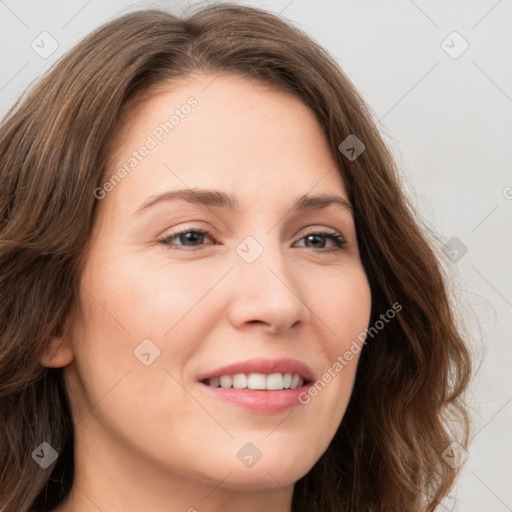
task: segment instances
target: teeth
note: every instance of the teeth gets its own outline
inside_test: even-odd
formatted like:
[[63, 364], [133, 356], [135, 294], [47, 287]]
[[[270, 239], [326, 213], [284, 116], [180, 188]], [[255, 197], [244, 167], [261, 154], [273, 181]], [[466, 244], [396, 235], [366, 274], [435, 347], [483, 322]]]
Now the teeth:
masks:
[[284, 379], [282, 374], [280, 373], [275, 373], [267, 376], [266, 381], [266, 386], [268, 390], [282, 390], [284, 386], [283, 385], [283, 381]]
[[219, 387], [220, 385], [220, 378], [216, 377], [209, 380], [209, 385], [213, 387]]
[[[244, 374], [237, 374], [233, 376], [233, 387], [238, 389], [242, 389], [247, 388], [248, 383], [248, 379], [246, 375]], [[210, 380], [210, 385], [212, 385], [211, 381]]]
[[220, 379], [220, 386], [223, 388], [228, 388], [232, 387], [232, 377], [228, 376], [221, 376]]
[[275, 373], [267, 375], [262, 373], [254, 373], [246, 374], [240, 373], [231, 376], [227, 375], [216, 377], [206, 380], [206, 384], [212, 387], [220, 387], [226, 389], [232, 387], [238, 389], [270, 390], [294, 389], [303, 386], [304, 380], [299, 374], [284, 373]]
[[249, 389], [258, 390], [262, 390], [266, 389], [266, 378], [265, 374], [256, 373], [252, 373], [248, 375], [247, 382], [247, 386]]

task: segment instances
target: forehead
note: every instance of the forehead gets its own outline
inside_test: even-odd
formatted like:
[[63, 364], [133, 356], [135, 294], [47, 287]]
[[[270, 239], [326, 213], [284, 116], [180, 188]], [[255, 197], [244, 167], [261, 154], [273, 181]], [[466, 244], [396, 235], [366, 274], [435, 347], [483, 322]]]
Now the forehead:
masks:
[[315, 186], [317, 192], [346, 192], [329, 147], [328, 140], [313, 111], [298, 98], [265, 85], [237, 76], [198, 75], [185, 81], [162, 84], [154, 94], [125, 112], [121, 128], [114, 141], [105, 179], [124, 167], [126, 177], [116, 189], [134, 200], [142, 196], [184, 187], [221, 188], [243, 198], [260, 194], [275, 195], [276, 199], [287, 194], [300, 195]]

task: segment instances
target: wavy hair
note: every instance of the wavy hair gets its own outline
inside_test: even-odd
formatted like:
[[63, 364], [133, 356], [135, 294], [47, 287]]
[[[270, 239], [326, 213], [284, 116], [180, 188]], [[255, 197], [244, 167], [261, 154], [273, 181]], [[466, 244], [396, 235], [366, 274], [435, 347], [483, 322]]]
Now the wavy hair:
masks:
[[[48, 511], [66, 496], [73, 483], [73, 422], [61, 368], [42, 367], [40, 358], [54, 337], [72, 335], [74, 312], [79, 310], [77, 289], [98, 203], [93, 191], [102, 183], [113, 139], [129, 104], [146, 99], [154, 88], [201, 73], [240, 75], [293, 95], [309, 106], [321, 124], [354, 208], [357, 234], [362, 262], [370, 283], [372, 299], [371, 325], [397, 301], [403, 310], [366, 343], [360, 355], [354, 388], [346, 413], [330, 445], [307, 474], [294, 484], [292, 512], [329, 511], [372, 512], [433, 512], [452, 489], [459, 470], [446, 463], [441, 454], [452, 443], [451, 424], [459, 425], [459, 445], [468, 447], [469, 417], [464, 397], [471, 376], [471, 358], [450, 299], [447, 278], [433, 246], [402, 189], [397, 166], [378, 129], [369, 107], [331, 56], [302, 31], [271, 13], [252, 7], [226, 3], [200, 8], [183, 19], [161, 9], [139, 10], [119, 17], [100, 27], [69, 51], [6, 115], [0, 127], [0, 365], [0, 507], [5, 512]], [[33, 463], [31, 452], [45, 439], [60, 455], [48, 472]], [[365, 144], [365, 151], [353, 161], [345, 157], [337, 147], [352, 133]]]

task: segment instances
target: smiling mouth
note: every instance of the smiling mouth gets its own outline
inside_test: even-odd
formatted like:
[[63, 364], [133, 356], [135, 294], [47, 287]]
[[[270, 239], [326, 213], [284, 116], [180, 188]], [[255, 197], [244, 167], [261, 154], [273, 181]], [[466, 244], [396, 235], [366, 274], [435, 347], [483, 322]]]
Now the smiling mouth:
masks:
[[214, 377], [201, 380], [200, 382], [210, 387], [225, 389], [238, 389], [276, 391], [291, 389], [297, 389], [310, 382], [298, 374], [290, 373], [274, 373], [270, 374], [258, 373], [238, 373], [233, 375], [223, 375], [218, 377]]

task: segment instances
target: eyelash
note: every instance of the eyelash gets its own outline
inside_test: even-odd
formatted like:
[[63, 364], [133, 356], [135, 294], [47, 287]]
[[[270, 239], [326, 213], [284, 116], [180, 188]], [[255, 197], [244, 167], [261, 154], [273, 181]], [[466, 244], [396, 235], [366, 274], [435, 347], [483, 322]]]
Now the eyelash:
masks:
[[[344, 237], [334, 230], [326, 229], [323, 230], [314, 230], [303, 235], [299, 240], [302, 240], [307, 237], [313, 235], [318, 235], [332, 239], [337, 246], [330, 249], [318, 249], [320, 250], [310, 249], [316, 252], [327, 254], [333, 254], [346, 248], [347, 243]], [[168, 249], [175, 250], [196, 251], [201, 249], [201, 247], [190, 247], [187, 249], [179, 249], [172, 247], [174, 245], [171, 240], [181, 235], [187, 234], [191, 232], [203, 235], [207, 235], [215, 241], [215, 233], [212, 231], [189, 227], [188, 227], [178, 232], [172, 233], [157, 241], [160, 244], [167, 246]]]

